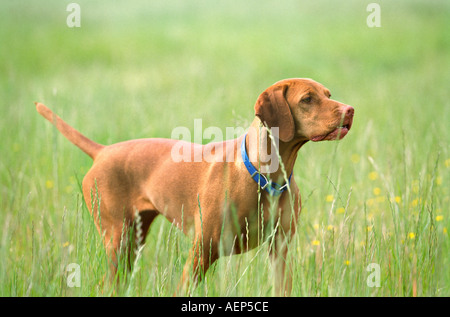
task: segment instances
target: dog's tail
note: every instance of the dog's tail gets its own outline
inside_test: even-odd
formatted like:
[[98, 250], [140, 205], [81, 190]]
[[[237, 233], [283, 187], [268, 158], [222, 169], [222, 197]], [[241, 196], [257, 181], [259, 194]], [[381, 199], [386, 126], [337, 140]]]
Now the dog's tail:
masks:
[[87, 154], [94, 160], [97, 155], [104, 147], [104, 146], [93, 141], [84, 136], [80, 132], [73, 128], [65, 122], [58, 116], [51, 111], [51, 110], [41, 103], [35, 102], [37, 111], [46, 119], [52, 123], [66, 138], [83, 151]]

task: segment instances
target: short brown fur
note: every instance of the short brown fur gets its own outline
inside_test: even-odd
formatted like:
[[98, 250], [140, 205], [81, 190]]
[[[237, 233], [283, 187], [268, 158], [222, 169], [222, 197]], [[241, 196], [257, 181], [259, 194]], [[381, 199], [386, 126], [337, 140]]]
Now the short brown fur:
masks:
[[[262, 218], [266, 231], [269, 225], [271, 198], [265, 190], [261, 191], [260, 204], [263, 208], [261, 218], [258, 211], [258, 184], [251, 178], [242, 161], [240, 147], [244, 135], [232, 140], [204, 145], [188, 144], [192, 150], [211, 151], [219, 147], [223, 150], [223, 161], [175, 162], [171, 157], [171, 150], [178, 140], [156, 138], [135, 140], [104, 146], [90, 140], [71, 127], [41, 103], [36, 103], [37, 111], [56, 126], [63, 135], [94, 159], [93, 165], [84, 178], [82, 185], [84, 200], [97, 221], [100, 205], [101, 223], [95, 223], [104, 237], [104, 243], [115, 271], [118, 253], [124, 245], [122, 229], [132, 229], [137, 211], [141, 217], [144, 238], [155, 217], [160, 214], [188, 234], [193, 234], [193, 246], [180, 283], [180, 295], [192, 276], [194, 281], [210, 267], [219, 257], [219, 245], [223, 248], [224, 254], [239, 253], [256, 246], [261, 240]], [[261, 126], [279, 127], [279, 153], [287, 176], [293, 171], [298, 151], [308, 140], [316, 141], [340, 139], [347, 133], [353, 122], [354, 108], [330, 99], [330, 92], [322, 85], [310, 79], [287, 79], [270, 86], [260, 95], [255, 105], [255, 117], [249, 129], [246, 144], [249, 157], [254, 166], [264, 165], [258, 145], [265, 141], [269, 149], [273, 150], [272, 143], [269, 138], [260, 136]], [[286, 244], [295, 231], [301, 207], [300, 193], [294, 177], [292, 177], [289, 190], [276, 197], [277, 211], [271, 230], [276, 228], [275, 245], [272, 250], [277, 278], [277, 295], [289, 295], [292, 286], [290, 270], [285, 270]], [[283, 171], [279, 168], [267, 176], [277, 182], [285, 182]], [[131, 257], [133, 252], [129, 250], [127, 255]]]

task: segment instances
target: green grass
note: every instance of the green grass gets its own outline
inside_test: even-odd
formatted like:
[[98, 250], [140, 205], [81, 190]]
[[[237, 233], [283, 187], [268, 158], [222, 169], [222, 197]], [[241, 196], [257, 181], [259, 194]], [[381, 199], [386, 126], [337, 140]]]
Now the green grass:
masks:
[[[356, 107], [355, 122], [350, 134], [342, 141], [307, 144], [300, 150], [294, 173], [303, 197], [303, 211], [289, 253], [293, 265], [294, 281], [292, 296], [450, 296], [449, 195], [450, 179], [449, 124], [450, 40], [448, 33], [449, 1], [378, 1], [381, 7], [381, 28], [369, 28], [366, 24], [368, 1], [231, 1], [217, 3], [209, 1], [122, 1], [113, 5], [105, 1], [88, 2], [78, 1], [81, 7], [81, 28], [71, 29], [66, 26], [66, 3], [60, 1], [32, 2], [3, 0], [0, 4], [0, 108], [1, 112], [0, 177], [0, 296], [170, 296], [175, 292], [191, 242], [162, 217], [155, 220], [130, 282], [114, 287], [105, 281], [107, 260], [96, 229], [82, 199], [79, 183], [91, 164], [90, 159], [66, 140], [35, 111], [33, 101], [45, 103], [72, 125], [97, 142], [108, 144], [141, 137], [170, 137], [173, 127], [185, 126], [192, 130], [194, 119], [203, 118], [203, 127], [244, 126], [253, 119], [253, 105], [259, 93], [278, 80], [291, 77], [310, 77], [330, 88], [333, 98]], [[245, 254], [221, 259], [207, 272], [205, 281], [189, 293], [198, 296], [273, 296], [273, 276], [266, 245]], [[72, 262], [80, 265], [81, 287], [67, 288], [65, 267]], [[369, 273], [366, 269], [369, 263], [379, 263], [381, 271], [381, 287], [367, 287]]]

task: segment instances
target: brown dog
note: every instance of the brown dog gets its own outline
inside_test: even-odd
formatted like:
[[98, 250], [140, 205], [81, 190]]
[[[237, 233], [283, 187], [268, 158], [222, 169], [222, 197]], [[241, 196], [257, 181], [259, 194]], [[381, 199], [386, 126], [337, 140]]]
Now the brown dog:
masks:
[[[144, 239], [152, 222], [159, 213], [186, 233], [193, 233], [193, 246], [183, 272], [181, 285], [186, 286], [191, 275], [195, 282], [221, 254], [241, 253], [256, 246], [270, 236], [277, 277], [277, 295], [289, 294], [291, 287], [290, 269], [285, 275], [286, 245], [295, 230], [301, 207], [300, 194], [295, 179], [291, 177], [298, 150], [308, 141], [334, 140], [343, 138], [351, 128], [354, 112], [352, 107], [330, 99], [330, 91], [311, 79], [287, 79], [276, 83], [264, 91], [257, 100], [255, 107], [256, 115], [247, 134], [232, 140], [202, 145], [169, 139], [140, 139], [104, 146], [90, 140], [68, 125], [41, 103], [36, 103], [37, 111], [56, 126], [61, 133], [93, 159], [93, 165], [85, 177], [82, 185], [85, 202], [96, 220], [97, 228], [103, 236], [106, 249], [114, 265], [121, 250], [127, 249], [131, 257], [130, 239], [124, 238], [135, 225], [135, 215], [139, 215], [143, 233], [138, 237]], [[181, 160], [177, 154], [181, 148], [188, 152], [187, 159]], [[196, 153], [209, 153], [210, 159], [195, 157]], [[276, 132], [278, 127], [278, 135], [266, 133], [267, 127]], [[285, 184], [280, 187], [275, 182]]]

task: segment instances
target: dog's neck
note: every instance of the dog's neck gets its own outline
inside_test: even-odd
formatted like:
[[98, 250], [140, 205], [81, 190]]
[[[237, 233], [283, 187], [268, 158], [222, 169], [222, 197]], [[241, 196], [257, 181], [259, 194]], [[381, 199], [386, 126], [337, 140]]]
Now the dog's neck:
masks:
[[[293, 140], [289, 142], [283, 142], [275, 135], [271, 138], [269, 133], [258, 117], [255, 117], [248, 131], [246, 141], [246, 145], [248, 156], [252, 164], [260, 171], [274, 181], [280, 184], [285, 183], [285, 178], [289, 176], [292, 173], [297, 156], [298, 151], [306, 141]], [[284, 166], [285, 172], [286, 174], [283, 173], [282, 166]], [[278, 146], [278, 150], [275, 146], [274, 142]], [[281, 162], [277, 159], [281, 157]]]

